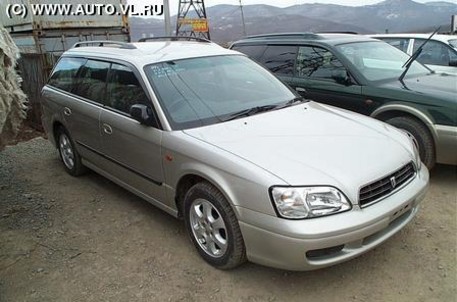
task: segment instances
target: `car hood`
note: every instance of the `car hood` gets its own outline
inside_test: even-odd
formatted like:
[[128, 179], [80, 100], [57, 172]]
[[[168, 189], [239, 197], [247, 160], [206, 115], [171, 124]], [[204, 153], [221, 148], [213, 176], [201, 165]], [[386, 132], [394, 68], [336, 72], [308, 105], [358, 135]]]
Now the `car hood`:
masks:
[[379, 86], [393, 88], [404, 89], [415, 92], [420, 94], [427, 95], [435, 97], [442, 97], [450, 100], [457, 101], [457, 76], [455, 75], [440, 73], [436, 73], [425, 75], [408, 77], [404, 79], [403, 83], [396, 79], [392, 81], [386, 82]]
[[[288, 185], [328, 185], [338, 187], [353, 200], [357, 200], [358, 191], [360, 187], [392, 172], [411, 161], [413, 157], [411, 144], [405, 135], [389, 125], [361, 115], [329, 106], [310, 102], [308, 103], [219, 124], [183, 131], [187, 134], [197, 139], [218, 147], [262, 168], [280, 178]], [[246, 162], [246, 170], [250, 167]]]

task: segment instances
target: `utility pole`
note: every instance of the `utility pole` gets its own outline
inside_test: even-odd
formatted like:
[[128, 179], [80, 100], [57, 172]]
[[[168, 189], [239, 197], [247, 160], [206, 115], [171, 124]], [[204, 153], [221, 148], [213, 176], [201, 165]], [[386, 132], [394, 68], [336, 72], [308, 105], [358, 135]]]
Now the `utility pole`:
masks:
[[164, 15], [165, 27], [165, 36], [170, 36], [172, 35], [171, 28], [171, 22], [170, 11], [169, 0], [163, 0]]
[[243, 35], [246, 36], [247, 36], [245, 21], [243, 8], [242, 1], [243, 0], [239, 0], [240, 6], [241, 15], [243, 28]]
[[202, 38], [210, 40], [210, 36], [208, 23], [204, 1], [202, 0], [180, 0], [179, 3], [176, 31], [176, 36], [186, 36]]

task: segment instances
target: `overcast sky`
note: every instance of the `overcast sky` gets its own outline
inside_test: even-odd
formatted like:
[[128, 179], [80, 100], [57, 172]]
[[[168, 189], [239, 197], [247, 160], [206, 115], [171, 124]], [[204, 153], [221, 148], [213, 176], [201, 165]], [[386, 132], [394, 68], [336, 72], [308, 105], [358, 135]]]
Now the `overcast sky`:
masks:
[[[311, 3], [327, 3], [343, 5], [352, 6], [360, 6], [373, 4], [383, 1], [381, 0], [315, 0], [282, 0], [278, 1], [256, 0], [242, 0], [243, 5], [258, 4], [264, 4], [281, 7], [285, 7], [294, 5], [298, 4]], [[239, 5], [239, 0], [205, 0], [206, 7], [208, 7], [220, 4], [226, 4]], [[138, 5], [163, 4], [163, 0], [127, 0], [128, 3]], [[177, 13], [179, 0], [169, 0], [170, 6], [172, 16]], [[423, 3], [425, 2], [429, 2], [432, 0], [414, 0], [414, 1]], [[443, 0], [450, 2], [457, 2], [457, 0]]]

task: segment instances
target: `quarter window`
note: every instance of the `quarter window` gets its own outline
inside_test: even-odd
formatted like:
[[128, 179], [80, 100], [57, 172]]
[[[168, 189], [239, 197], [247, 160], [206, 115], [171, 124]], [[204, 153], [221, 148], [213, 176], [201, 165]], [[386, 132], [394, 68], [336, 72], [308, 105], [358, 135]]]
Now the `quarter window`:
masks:
[[86, 59], [75, 58], [71, 58], [63, 57], [58, 63], [55, 68], [53, 73], [50, 78], [48, 84], [52, 86], [63, 90], [69, 92], [73, 89], [74, 80], [79, 70], [85, 63]]
[[293, 75], [294, 71], [294, 64], [297, 54], [297, 47], [293, 46], [288, 46], [274, 45], [272, 46], [268, 46], [261, 60], [260, 60], [262, 64], [273, 72], [278, 74], [289, 75]]
[[305, 77], [323, 79], [329, 80], [336, 81], [338, 76], [340, 76], [342, 72], [346, 73], [346, 69], [338, 59], [329, 51], [325, 49], [319, 47], [309, 46], [300, 47], [297, 59], [297, 75], [300, 77]]
[[78, 77], [76, 86], [73, 92], [77, 95], [85, 98], [99, 103], [103, 103], [105, 94], [107, 74], [110, 66], [110, 63], [92, 60], [88, 60], [81, 70]]
[[113, 63], [111, 69], [108, 82], [108, 96], [107, 105], [113, 108], [126, 113], [130, 113], [130, 107], [135, 104], [141, 104], [150, 105], [149, 100], [134, 73], [130, 68], [122, 65]]

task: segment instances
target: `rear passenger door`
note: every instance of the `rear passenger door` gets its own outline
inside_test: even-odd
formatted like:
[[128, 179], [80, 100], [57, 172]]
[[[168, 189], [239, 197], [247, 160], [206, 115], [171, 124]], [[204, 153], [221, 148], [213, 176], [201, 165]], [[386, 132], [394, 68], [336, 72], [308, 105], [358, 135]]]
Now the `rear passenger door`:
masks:
[[296, 76], [294, 82], [291, 86], [297, 90], [303, 97], [324, 103], [354, 111], [366, 114], [364, 111], [363, 100], [361, 93], [361, 86], [357, 84], [340, 60], [328, 50], [317, 46], [300, 46], [298, 52], [296, 67]]
[[130, 116], [130, 107], [135, 104], [144, 104], [152, 108], [152, 103], [145, 91], [145, 84], [139, 81], [139, 75], [132, 66], [115, 63], [112, 63], [107, 82], [107, 96], [106, 107], [102, 110], [100, 118], [101, 126], [101, 133], [103, 152], [107, 159], [102, 168], [131, 188], [135, 189], [141, 195], [154, 199], [156, 202], [165, 200], [165, 191], [163, 186], [164, 178], [162, 167], [162, 159], [161, 148], [162, 130], [141, 124]]
[[57, 102], [60, 106], [61, 120], [75, 143], [76, 147], [83, 158], [89, 161], [94, 162], [98, 160], [101, 149], [99, 119], [104, 99], [106, 83], [106, 79], [110, 64], [105, 62], [80, 58], [74, 58], [64, 57], [59, 62], [48, 84], [59, 90], [54, 92], [44, 91], [44, 97], [53, 102]]

